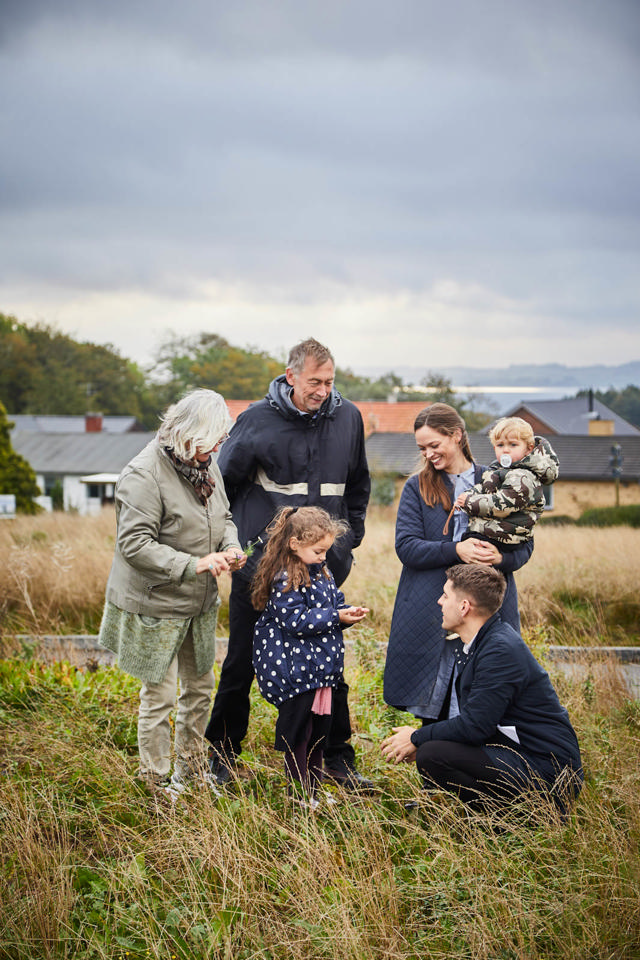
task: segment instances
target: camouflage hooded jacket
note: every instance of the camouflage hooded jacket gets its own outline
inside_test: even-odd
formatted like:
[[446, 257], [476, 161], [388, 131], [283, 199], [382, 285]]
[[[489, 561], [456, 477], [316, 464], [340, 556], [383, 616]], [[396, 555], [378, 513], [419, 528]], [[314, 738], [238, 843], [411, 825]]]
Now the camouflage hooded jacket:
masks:
[[481, 483], [472, 488], [466, 501], [464, 509], [469, 516], [469, 535], [479, 534], [504, 544], [519, 544], [531, 539], [534, 525], [544, 510], [545, 501], [542, 487], [553, 483], [558, 478], [559, 464], [557, 456], [546, 439], [536, 436], [534, 449], [514, 465], [504, 468], [495, 460], [483, 474]]

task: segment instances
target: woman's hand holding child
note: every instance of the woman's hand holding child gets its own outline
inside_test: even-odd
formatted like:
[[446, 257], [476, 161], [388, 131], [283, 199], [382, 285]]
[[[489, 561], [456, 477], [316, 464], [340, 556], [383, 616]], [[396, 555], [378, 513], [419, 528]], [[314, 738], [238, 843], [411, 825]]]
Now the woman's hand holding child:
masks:
[[490, 542], [471, 537], [455, 543], [457, 556], [464, 563], [477, 563], [489, 565], [496, 565], [502, 562], [502, 555], [496, 546]]

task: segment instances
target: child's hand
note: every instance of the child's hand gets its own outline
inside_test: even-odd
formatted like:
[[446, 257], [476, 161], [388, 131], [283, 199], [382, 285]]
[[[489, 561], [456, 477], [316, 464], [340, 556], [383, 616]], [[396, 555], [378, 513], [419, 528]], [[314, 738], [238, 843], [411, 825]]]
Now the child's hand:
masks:
[[342, 608], [338, 610], [340, 622], [350, 625], [358, 622], [364, 619], [369, 612], [369, 608], [358, 606], [349, 606], [351, 607]]
[[455, 502], [454, 506], [458, 509], [463, 509], [466, 503], [470, 491], [465, 491], [459, 495]]

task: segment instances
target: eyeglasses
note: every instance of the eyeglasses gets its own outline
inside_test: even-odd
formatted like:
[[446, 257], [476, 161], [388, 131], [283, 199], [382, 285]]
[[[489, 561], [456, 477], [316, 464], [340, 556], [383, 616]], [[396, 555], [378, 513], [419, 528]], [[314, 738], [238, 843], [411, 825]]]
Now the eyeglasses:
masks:
[[216, 444], [213, 449], [215, 450], [219, 448], [224, 442], [229, 439], [229, 434], [225, 433], [219, 440]]

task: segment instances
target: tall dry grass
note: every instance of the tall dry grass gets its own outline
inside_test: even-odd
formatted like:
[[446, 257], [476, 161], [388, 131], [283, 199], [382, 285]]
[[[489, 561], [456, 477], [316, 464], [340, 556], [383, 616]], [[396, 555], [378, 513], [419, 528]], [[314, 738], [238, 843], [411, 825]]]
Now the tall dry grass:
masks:
[[[288, 801], [278, 755], [271, 749], [274, 712], [254, 695], [244, 775], [219, 801], [206, 792], [184, 797], [176, 806], [154, 799], [136, 781], [135, 722], [137, 683], [113, 670], [84, 674], [66, 668], [0, 662], [0, 692], [4, 705], [0, 718], [0, 883], [0, 956], [18, 960], [114, 960], [230, 958], [282, 958], [288, 960], [442, 960], [453, 956], [476, 960], [637, 959], [640, 949], [640, 800], [637, 770], [640, 710], [612, 688], [559, 682], [582, 742], [587, 784], [567, 821], [541, 799], [527, 799], [508, 815], [469, 815], [452, 796], [419, 796], [417, 777], [411, 767], [389, 768], [381, 761], [378, 740], [394, 716], [367, 694], [379, 679], [380, 664], [352, 672], [350, 704], [360, 733], [356, 743], [362, 768], [379, 786], [375, 797], [353, 798], [333, 789], [334, 804], [311, 814]], [[420, 812], [407, 813], [403, 801], [420, 798]]]
[[[443, 960], [453, 956], [478, 960], [636, 960], [640, 955], [640, 703], [630, 701], [617, 673], [603, 665], [577, 681], [554, 672], [554, 681], [578, 731], [586, 773], [585, 788], [566, 821], [541, 798], [526, 799], [511, 816], [468, 815], [453, 797], [421, 796], [413, 768], [389, 768], [381, 759], [379, 744], [392, 725], [409, 719], [384, 705], [381, 695], [382, 659], [377, 642], [386, 638], [400, 566], [393, 550], [393, 510], [372, 509], [346, 597], [373, 607], [369, 625], [360, 629], [349, 677], [354, 740], [361, 769], [377, 783], [377, 795], [358, 799], [332, 790], [336, 802], [311, 815], [287, 800], [280, 756], [272, 748], [275, 713], [253, 690], [250, 730], [245, 744], [243, 776], [221, 799], [195, 792], [174, 806], [149, 795], [135, 779], [138, 683], [113, 669], [82, 672], [64, 663], [51, 666], [18, 659], [0, 661], [0, 957], [15, 960], [114, 960], [230, 958]], [[113, 512], [96, 517], [46, 516], [0, 524], [3, 631], [20, 626], [26, 632], [64, 632], [98, 624], [113, 547]], [[588, 609], [635, 600], [640, 564], [640, 546], [631, 530], [549, 529], [538, 532], [533, 559], [518, 575], [521, 605], [532, 630], [556, 629], [555, 604], [585, 624]], [[420, 812], [407, 813], [403, 802], [420, 798]]]
[[95, 632], [99, 624], [105, 589], [115, 543], [115, 515], [113, 509], [104, 509], [97, 517], [87, 517], [59, 512], [30, 517], [23, 516], [0, 523], [0, 555], [4, 558], [0, 570], [0, 631], [5, 632], [40, 633], [72, 633]]
[[[516, 574], [524, 628], [545, 632], [553, 641], [585, 644], [638, 642], [640, 615], [637, 588], [640, 578], [640, 535], [628, 528], [539, 527], [531, 561]], [[105, 509], [97, 518], [58, 513], [0, 522], [0, 552], [5, 561], [0, 568], [0, 631], [4, 633], [96, 633], [99, 624], [115, 538], [115, 517], [112, 509]], [[395, 509], [374, 507], [369, 510], [365, 540], [355, 553], [356, 561], [344, 588], [348, 601], [367, 604], [372, 612], [364, 627], [351, 635], [387, 637], [401, 567], [394, 550]], [[230, 579], [222, 576], [219, 582], [223, 605], [229, 594]], [[226, 612], [223, 606], [220, 632], [226, 631]]]
[[521, 614], [526, 627], [545, 630], [549, 638], [558, 642], [583, 645], [606, 643], [617, 645], [637, 643], [640, 630], [640, 604], [638, 598], [638, 584], [640, 580], [640, 534], [632, 528], [542, 527], [536, 532], [534, 553], [529, 563], [516, 573]]

